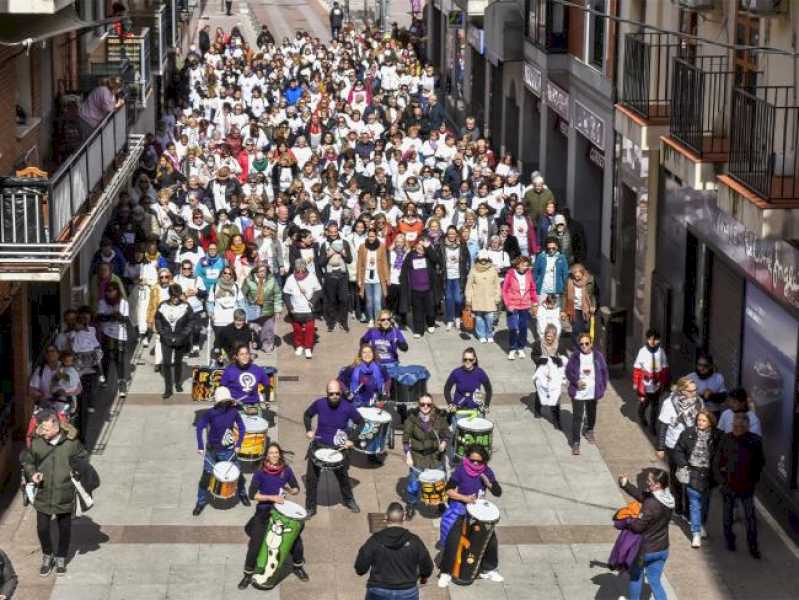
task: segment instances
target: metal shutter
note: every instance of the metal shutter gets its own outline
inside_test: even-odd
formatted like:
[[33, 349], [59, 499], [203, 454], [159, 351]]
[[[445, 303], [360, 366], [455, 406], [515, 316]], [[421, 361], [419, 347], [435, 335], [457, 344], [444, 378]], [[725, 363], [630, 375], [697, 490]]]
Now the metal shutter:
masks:
[[745, 281], [723, 262], [714, 257], [712, 268], [712, 278], [708, 318], [709, 326], [709, 337], [708, 346], [713, 356], [717, 369], [724, 377], [728, 388], [738, 385], [740, 372], [742, 337], [741, 325], [744, 306]]

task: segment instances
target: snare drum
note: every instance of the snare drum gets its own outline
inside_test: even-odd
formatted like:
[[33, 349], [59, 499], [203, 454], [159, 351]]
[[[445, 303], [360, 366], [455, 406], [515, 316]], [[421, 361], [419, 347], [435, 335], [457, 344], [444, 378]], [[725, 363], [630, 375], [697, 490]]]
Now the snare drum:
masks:
[[213, 401], [215, 389], [219, 386], [223, 373], [223, 369], [215, 369], [204, 367], [199, 368], [194, 368], [192, 372], [192, 399], [195, 401]]
[[463, 520], [460, 538], [452, 574], [453, 582], [462, 585], [467, 585], [472, 583], [479, 573], [484, 553], [500, 517], [500, 512], [496, 505], [486, 499], [478, 499], [475, 503], [466, 505], [467, 513]]
[[436, 469], [425, 469], [418, 477], [421, 490], [421, 500], [423, 504], [431, 506], [436, 506], [440, 505], [446, 501], [446, 492], [445, 488], [446, 482], [446, 475], [444, 471]]
[[291, 554], [291, 550], [303, 527], [303, 522], [307, 517], [307, 512], [301, 505], [285, 500], [283, 504], [274, 504], [267, 527], [266, 533], [257, 558], [253, 584], [257, 589], [271, 589], [277, 584], [282, 566], [287, 558]]
[[358, 433], [355, 442], [354, 450], [366, 454], [376, 455], [385, 453], [388, 434], [392, 418], [390, 413], [379, 408], [371, 407], [361, 407], [357, 409], [365, 422]]
[[494, 426], [492, 422], [487, 419], [479, 417], [456, 420], [455, 426], [455, 435], [454, 452], [457, 457], [462, 458], [469, 446], [476, 445], [483, 447], [490, 457], [492, 452], [493, 430]]
[[242, 418], [245, 426], [245, 430], [241, 446], [237, 452], [239, 459], [243, 461], [257, 461], [262, 459], [266, 454], [268, 422], [260, 416], [243, 415]]
[[209, 491], [213, 497], [222, 500], [228, 500], [232, 498], [236, 495], [238, 486], [238, 480], [241, 472], [235, 463], [228, 461], [222, 461], [215, 464], [209, 483]]
[[311, 462], [322, 470], [338, 470], [344, 466], [344, 455], [339, 451], [332, 448], [316, 448], [311, 455]]

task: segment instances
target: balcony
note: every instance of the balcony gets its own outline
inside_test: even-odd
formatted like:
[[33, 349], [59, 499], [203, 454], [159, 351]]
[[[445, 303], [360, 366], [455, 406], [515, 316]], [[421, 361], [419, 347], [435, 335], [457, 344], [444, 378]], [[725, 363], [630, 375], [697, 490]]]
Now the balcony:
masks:
[[152, 85], [150, 52], [151, 54], [150, 32], [149, 28], [134, 29], [121, 35], [112, 30], [104, 34], [102, 41], [89, 58], [90, 73], [82, 76], [81, 88], [85, 91], [93, 89], [98, 77], [119, 76], [125, 84], [125, 96], [131, 110], [137, 107], [146, 108]]
[[755, 194], [762, 204], [799, 208], [799, 163], [797, 153], [799, 146], [799, 111], [793, 89], [787, 86], [764, 86], [748, 90], [735, 89], [733, 94], [732, 109], [734, 127], [731, 136], [730, 155], [727, 169], [729, 176]]
[[708, 56], [697, 56], [690, 60], [677, 57], [673, 58], [672, 91], [672, 107], [670, 117], [669, 133], [672, 139], [689, 151], [691, 160], [695, 162], [726, 162], [729, 154], [729, 111], [734, 73], [730, 67], [726, 56]]
[[625, 36], [625, 47], [622, 96], [620, 104], [649, 123], [656, 124], [666, 124], [671, 116], [671, 103], [673, 64], [673, 58], [680, 56], [680, 41], [677, 36], [667, 33], [630, 33]]
[[568, 49], [568, 8], [562, 4], [548, 0], [527, 0], [526, 4], [527, 8], [526, 37], [537, 47], [549, 54], [566, 53]]
[[127, 111], [122, 107], [106, 118], [73, 155], [64, 162], [52, 176], [0, 178], [0, 280], [27, 281], [60, 281], [62, 275], [95, 229], [102, 226], [120, 190], [134, 171], [144, 147], [143, 136], [128, 134]]

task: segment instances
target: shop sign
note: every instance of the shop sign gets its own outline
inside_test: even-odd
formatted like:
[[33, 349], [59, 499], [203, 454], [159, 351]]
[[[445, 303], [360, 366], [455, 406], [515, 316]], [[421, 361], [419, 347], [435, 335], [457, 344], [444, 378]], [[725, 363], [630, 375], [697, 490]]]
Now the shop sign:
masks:
[[540, 98], [542, 89], [542, 71], [535, 65], [525, 62], [523, 70], [523, 80], [528, 89]]
[[484, 54], [485, 47], [484, 42], [484, 30], [473, 26], [470, 26], [467, 31], [467, 37], [470, 44], [480, 55]]
[[595, 146], [590, 144], [587, 154], [587, 159], [599, 168], [599, 169], [604, 170], [605, 168], [605, 157], [604, 152]]
[[551, 81], [548, 80], [546, 86], [546, 102], [553, 110], [567, 121], [570, 121], [569, 106], [569, 94], [563, 90]]
[[605, 147], [604, 119], [602, 119], [581, 103], [575, 99], [574, 122], [575, 129], [585, 136], [593, 144], [601, 148]]

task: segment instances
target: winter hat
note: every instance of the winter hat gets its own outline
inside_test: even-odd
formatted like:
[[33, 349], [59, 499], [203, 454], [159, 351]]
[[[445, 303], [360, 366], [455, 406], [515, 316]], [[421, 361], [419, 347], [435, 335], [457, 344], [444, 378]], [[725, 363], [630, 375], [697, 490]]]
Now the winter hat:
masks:
[[216, 404], [227, 401], [232, 401], [233, 399], [229, 388], [222, 386], [217, 387], [214, 393], [214, 403]]

